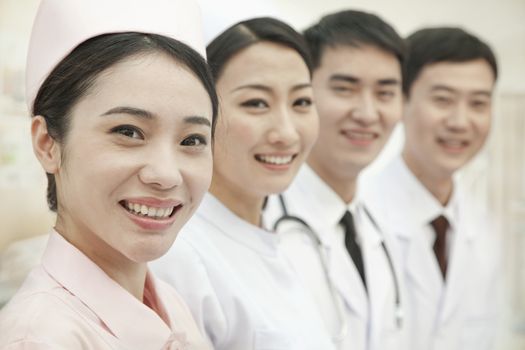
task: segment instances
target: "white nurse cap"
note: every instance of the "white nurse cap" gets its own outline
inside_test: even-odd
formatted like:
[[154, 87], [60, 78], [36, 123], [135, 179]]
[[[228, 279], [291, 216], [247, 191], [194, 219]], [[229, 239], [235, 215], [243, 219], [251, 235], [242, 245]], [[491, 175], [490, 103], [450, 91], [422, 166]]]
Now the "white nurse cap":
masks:
[[76, 46], [90, 38], [107, 33], [135, 32], [159, 34], [176, 39], [191, 47], [205, 57], [205, 48], [200, 9], [194, 0], [42, 0], [34, 22], [29, 45], [26, 70], [26, 101], [30, 110], [39, 89], [44, 81], [58, 63], [70, 53]]

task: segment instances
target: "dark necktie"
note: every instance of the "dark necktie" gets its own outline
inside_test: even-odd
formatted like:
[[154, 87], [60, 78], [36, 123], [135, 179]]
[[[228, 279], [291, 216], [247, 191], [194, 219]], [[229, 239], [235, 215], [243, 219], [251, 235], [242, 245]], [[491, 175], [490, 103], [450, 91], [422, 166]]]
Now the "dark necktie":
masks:
[[347, 250], [353, 261], [359, 273], [366, 291], [367, 290], [365, 275], [363, 259], [361, 250], [356, 240], [356, 232], [355, 228], [352, 214], [347, 210], [340, 222], [345, 230], [345, 243]]
[[447, 232], [449, 225], [448, 221], [442, 214], [435, 219], [431, 223], [432, 226], [436, 234], [436, 236], [433, 247], [435, 255], [437, 260], [444, 279], [446, 278], [447, 262], [447, 245], [446, 238]]

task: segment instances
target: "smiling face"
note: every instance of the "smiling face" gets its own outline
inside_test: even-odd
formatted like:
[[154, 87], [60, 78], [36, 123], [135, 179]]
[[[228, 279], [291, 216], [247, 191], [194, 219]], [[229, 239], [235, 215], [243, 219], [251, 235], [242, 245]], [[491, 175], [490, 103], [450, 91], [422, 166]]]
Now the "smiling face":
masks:
[[220, 116], [216, 131], [216, 142], [214, 152], [214, 172], [212, 189], [233, 194], [239, 198], [248, 197], [262, 199], [269, 194], [281, 192], [290, 184], [310, 149], [317, 135], [318, 125], [317, 115], [312, 105], [312, 93], [308, 68], [300, 56], [295, 50], [269, 42], [260, 42], [243, 49], [229, 60], [217, 82], [217, 89], [221, 104]]
[[488, 63], [482, 59], [472, 61], [456, 63], [450, 62], [442, 62], [429, 65], [423, 68], [419, 75], [410, 88], [404, 116], [404, 120], [406, 139], [403, 154], [404, 159], [411, 170], [420, 178], [429, 179], [449, 180], [455, 172], [468, 162], [482, 147], [490, 130], [492, 107], [492, 93], [494, 85], [494, 76]]
[[401, 66], [395, 55], [370, 45], [364, 45], [359, 47], [345, 46], [328, 47], [324, 50], [320, 65], [315, 71], [313, 77], [313, 88], [320, 120], [320, 128], [319, 137], [308, 160], [309, 165], [334, 189], [355, 180], [359, 172], [374, 160], [384, 146], [395, 124], [401, 117], [402, 104], [401, 81]]
[[199, 80], [186, 68], [164, 54], [147, 54], [129, 58], [113, 66], [100, 75], [86, 95], [80, 99], [71, 112], [71, 124], [64, 144], [60, 145], [61, 151], [56, 151], [56, 178], [58, 198], [57, 230], [95, 262], [104, 265], [109, 261], [144, 262], [157, 258], [166, 252], [173, 242], [178, 232], [195, 210], [209, 186], [212, 172], [211, 133], [211, 105], [209, 96]]

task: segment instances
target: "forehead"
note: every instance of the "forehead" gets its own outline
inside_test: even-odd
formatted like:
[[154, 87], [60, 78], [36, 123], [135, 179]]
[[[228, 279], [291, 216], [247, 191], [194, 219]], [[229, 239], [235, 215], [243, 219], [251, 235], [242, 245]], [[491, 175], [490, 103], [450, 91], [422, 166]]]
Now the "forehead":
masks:
[[465, 92], [483, 91], [490, 92], [494, 89], [495, 78], [490, 65], [483, 59], [461, 62], [440, 62], [427, 65], [421, 71], [412, 85], [411, 89], [428, 88], [432, 88], [436, 86], [443, 86], [455, 90]]
[[179, 115], [190, 115], [211, 116], [211, 101], [203, 85], [193, 72], [174, 58], [162, 53], [149, 53], [147, 54], [135, 55], [115, 64], [100, 74], [95, 81], [89, 92], [82, 98], [74, 109], [83, 108], [89, 108], [95, 113], [101, 113], [116, 106], [130, 106], [139, 107], [155, 114], [172, 116]]
[[278, 44], [263, 41], [249, 46], [236, 54], [227, 62], [222, 73], [217, 82], [218, 86], [224, 86], [250, 84], [255, 82], [265, 84], [272, 84], [282, 82], [297, 84], [298, 82], [303, 83], [308, 83], [310, 79], [308, 69], [303, 59], [294, 49]]
[[319, 67], [315, 71], [326, 74], [349, 74], [355, 76], [364, 75], [379, 79], [390, 78], [401, 78], [401, 65], [396, 55], [392, 53], [373, 45], [368, 45], [364, 44], [356, 47], [348, 45], [341, 45], [326, 47], [323, 51]]

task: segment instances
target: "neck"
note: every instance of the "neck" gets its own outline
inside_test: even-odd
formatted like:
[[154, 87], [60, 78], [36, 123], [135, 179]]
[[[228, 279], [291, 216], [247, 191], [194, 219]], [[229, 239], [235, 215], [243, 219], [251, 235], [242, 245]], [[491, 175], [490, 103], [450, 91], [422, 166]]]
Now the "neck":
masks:
[[405, 150], [402, 155], [405, 163], [410, 170], [429, 192], [444, 206], [449, 202], [453, 189], [453, 181], [452, 176], [448, 175], [441, 176], [434, 174], [430, 171], [426, 171], [424, 167], [421, 167], [409, 156]]
[[141, 302], [143, 301], [143, 297], [147, 268], [146, 263], [138, 263], [131, 261], [117, 251], [112, 248], [97, 235], [88, 231], [87, 229], [83, 229], [69, 220], [64, 220], [62, 215], [58, 215], [55, 230], [63, 236], [67, 241], [78, 249], [108, 275], [112, 279]]
[[312, 169], [334, 192], [347, 204], [351, 203], [355, 196], [356, 191], [357, 179], [357, 174], [344, 174], [347, 176], [338, 176], [338, 175], [325, 170], [320, 164], [311, 159], [306, 162]]
[[219, 176], [214, 176], [209, 191], [230, 210], [240, 218], [256, 226], [261, 227], [261, 214], [264, 201], [264, 197], [251, 195], [239, 188], [227, 182], [220, 181]]

